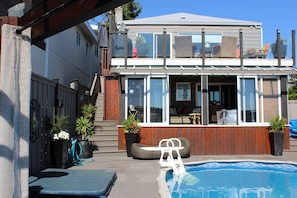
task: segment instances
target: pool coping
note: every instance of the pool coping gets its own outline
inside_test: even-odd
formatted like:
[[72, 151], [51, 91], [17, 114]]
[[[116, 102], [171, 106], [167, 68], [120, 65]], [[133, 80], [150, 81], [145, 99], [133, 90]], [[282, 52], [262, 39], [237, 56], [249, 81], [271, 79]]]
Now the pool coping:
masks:
[[[246, 159], [231, 159], [229, 160], [223, 159], [221, 160], [207, 160], [191, 162], [184, 163], [184, 165], [200, 164], [214, 162], [246, 162], [244, 161], [253, 162], [260, 162], [273, 163], [292, 164], [297, 165], [297, 162], [289, 161], [268, 160], [264, 160]], [[172, 197], [169, 189], [166, 182], [166, 173], [168, 170], [172, 170], [172, 168], [162, 168], [161, 170], [160, 168], [158, 179], [157, 177], [157, 181], [159, 188], [159, 194], [161, 198], [170, 198]]]

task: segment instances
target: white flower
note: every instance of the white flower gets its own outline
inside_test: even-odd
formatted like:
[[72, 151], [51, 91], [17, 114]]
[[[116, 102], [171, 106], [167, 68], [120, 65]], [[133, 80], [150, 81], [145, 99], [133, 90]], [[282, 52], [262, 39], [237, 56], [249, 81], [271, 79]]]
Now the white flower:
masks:
[[69, 140], [70, 135], [69, 134], [68, 132], [61, 130], [58, 134], [54, 134], [53, 139], [56, 140]]
[[57, 134], [54, 134], [53, 139], [55, 140], [59, 140], [59, 138]]

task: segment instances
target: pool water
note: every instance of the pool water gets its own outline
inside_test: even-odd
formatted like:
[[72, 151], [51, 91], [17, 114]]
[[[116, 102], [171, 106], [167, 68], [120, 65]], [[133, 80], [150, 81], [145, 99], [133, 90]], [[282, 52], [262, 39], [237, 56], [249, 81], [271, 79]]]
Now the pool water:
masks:
[[171, 194], [173, 198], [220, 198], [297, 198], [297, 165], [293, 164], [262, 162], [210, 162], [199, 164], [185, 166], [187, 173], [182, 176], [175, 176], [171, 170], [166, 172], [166, 182]]

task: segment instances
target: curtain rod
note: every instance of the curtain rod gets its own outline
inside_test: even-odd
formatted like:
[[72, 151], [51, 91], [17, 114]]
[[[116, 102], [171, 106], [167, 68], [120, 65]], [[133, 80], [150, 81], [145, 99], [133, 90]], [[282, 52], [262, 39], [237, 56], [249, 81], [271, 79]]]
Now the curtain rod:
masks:
[[43, 20], [44, 20], [59, 10], [72, 2], [74, 0], [68, 0], [68, 1], [47, 12], [42, 15], [38, 18], [26, 24], [22, 27], [16, 30], [16, 33], [20, 35], [22, 32], [23, 31], [28, 28], [33, 26], [35, 24]]

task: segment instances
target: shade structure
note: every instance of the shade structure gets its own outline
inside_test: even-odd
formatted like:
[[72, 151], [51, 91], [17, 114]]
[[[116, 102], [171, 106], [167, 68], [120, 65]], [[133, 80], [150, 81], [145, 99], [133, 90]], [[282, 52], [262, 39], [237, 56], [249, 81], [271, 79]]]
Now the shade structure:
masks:
[[98, 37], [99, 47], [102, 48], [107, 48], [108, 46], [108, 35], [105, 23], [103, 20], [100, 24], [98, 33]]

